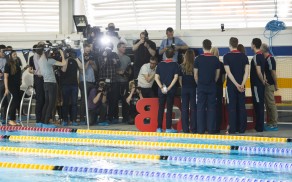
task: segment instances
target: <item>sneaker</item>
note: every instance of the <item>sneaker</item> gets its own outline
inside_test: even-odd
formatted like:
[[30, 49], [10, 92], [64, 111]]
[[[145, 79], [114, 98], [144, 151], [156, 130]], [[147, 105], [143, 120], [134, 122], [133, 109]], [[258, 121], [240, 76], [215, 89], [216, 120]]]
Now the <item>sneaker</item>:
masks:
[[99, 126], [109, 126], [109, 123], [106, 121], [98, 123]]
[[62, 122], [62, 126], [68, 126], [68, 122], [64, 121]]
[[169, 133], [177, 133], [177, 130], [171, 129], [166, 129], [166, 131], [164, 132]]
[[43, 123], [36, 123], [35, 126], [39, 128], [42, 128], [43, 126], [42, 127]]
[[73, 123], [72, 121], [72, 126], [78, 126], [78, 123], [74, 121]]
[[156, 132], [158, 133], [162, 133], [162, 129], [161, 128], [157, 128]]
[[57, 128], [56, 125], [52, 124], [48, 123], [50, 124], [42, 124], [42, 127], [45, 128]]

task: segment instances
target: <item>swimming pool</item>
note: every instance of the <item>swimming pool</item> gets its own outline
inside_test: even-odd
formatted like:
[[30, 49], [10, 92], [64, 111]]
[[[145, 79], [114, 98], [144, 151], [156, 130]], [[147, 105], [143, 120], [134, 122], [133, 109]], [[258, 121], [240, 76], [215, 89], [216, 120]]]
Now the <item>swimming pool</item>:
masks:
[[106, 131], [66, 130], [62, 132], [53, 132], [33, 131], [27, 129], [1, 127], [0, 136], [0, 181], [159, 181], [262, 181], [292, 181], [292, 145], [290, 140], [260, 137], [230, 136], [169, 134]]

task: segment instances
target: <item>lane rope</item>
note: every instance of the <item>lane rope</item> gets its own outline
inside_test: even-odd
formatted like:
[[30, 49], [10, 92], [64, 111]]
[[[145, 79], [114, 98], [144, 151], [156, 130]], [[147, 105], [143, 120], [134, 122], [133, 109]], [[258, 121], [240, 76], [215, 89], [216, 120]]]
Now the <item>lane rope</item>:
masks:
[[23, 130], [27, 131], [46, 132], [59, 132], [85, 134], [89, 134], [110, 135], [114, 135], [120, 136], [122, 135], [127, 136], [131, 136], [154, 137], [162, 137], [179, 138], [200, 139], [223, 140], [249, 141], [256, 142], [279, 143], [292, 142], [292, 138], [269, 137], [265, 137], [245, 136], [223, 135], [218, 135], [200, 134], [196, 134], [174, 133], [166, 133], [148, 132], [126, 131], [103, 130], [88, 130], [82, 129], [60, 128], [40, 128], [32, 127], [12, 126], [1, 126], [0, 131], [19, 131]]
[[217, 182], [228, 181], [257, 181], [270, 182], [271, 180], [244, 178], [246, 177], [228, 176], [204, 175], [201, 174], [183, 173], [161, 172], [157, 171], [140, 170], [124, 169], [120, 169], [98, 168], [80, 167], [72, 166], [59, 166], [39, 164], [18, 163], [6, 162], [0, 162], [0, 167], [5, 168], [27, 169], [36, 170], [49, 170], [58, 171], [71, 174], [85, 174], [83, 175], [93, 174], [100, 175], [121, 176], [133, 178], [151, 178], [172, 180], [189, 181], [213, 181]]
[[68, 138], [52, 137], [30, 136], [21, 136], [5, 135], [0, 138], [15, 142], [25, 142], [48, 143], [62, 144], [81, 145], [105, 146], [124, 147], [138, 147], [152, 149], [159, 149], [192, 150], [208, 150], [224, 152], [229, 152], [233, 151], [243, 154], [272, 155], [273, 156], [292, 156], [292, 148], [282, 148], [262, 147], [240, 146], [221, 145], [201, 144], [180, 143], [164, 142], [135, 141], [133, 140], [110, 140], [98, 139], [76, 138]]
[[278, 162], [257, 161], [247, 160], [226, 159], [212, 158], [200, 158], [196, 157], [176, 156], [167, 156], [148, 154], [123, 153], [105, 152], [80, 151], [76, 150], [68, 150], [46, 149], [33, 148], [11, 147], [0, 147], [0, 152], [10, 154], [12, 153], [17, 154], [24, 154], [46, 156], [56, 156], [75, 157], [96, 158], [119, 159], [125, 160], [146, 161], [166, 161], [172, 164], [188, 165], [205, 166], [219, 167], [226, 168], [236, 168], [243, 169], [241, 168], [254, 169], [258, 169], [266, 171], [279, 171], [292, 172], [292, 163]]

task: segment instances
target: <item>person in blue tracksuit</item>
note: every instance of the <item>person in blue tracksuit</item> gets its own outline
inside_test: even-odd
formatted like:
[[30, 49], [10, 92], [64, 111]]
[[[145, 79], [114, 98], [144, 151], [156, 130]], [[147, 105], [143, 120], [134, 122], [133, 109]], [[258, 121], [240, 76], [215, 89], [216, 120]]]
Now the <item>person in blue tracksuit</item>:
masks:
[[238, 44], [238, 39], [232, 36], [229, 41], [229, 47], [231, 52], [224, 55], [223, 60], [225, 69], [228, 77], [226, 87], [226, 98], [228, 106], [228, 114], [229, 128], [228, 133], [233, 134], [236, 132], [243, 133], [245, 132], [247, 124], [247, 117], [245, 103], [245, 84], [248, 77], [249, 71], [249, 64], [247, 56], [243, 53], [237, 50]]
[[187, 50], [184, 56], [184, 60], [183, 62], [180, 66], [180, 72], [179, 81], [182, 88], [181, 89], [182, 111], [181, 110], [182, 118], [182, 128], [184, 133], [196, 133], [197, 131], [197, 127], [196, 100], [196, 90], [197, 86], [194, 77], [194, 71], [193, 67], [195, 58], [195, 54], [193, 50]]
[[[194, 77], [196, 81], [197, 85], [197, 130], [198, 133], [201, 134], [205, 133], [207, 123], [207, 130], [209, 134], [216, 133], [216, 83], [219, 77], [220, 72], [219, 61], [217, 57], [210, 53], [211, 48], [212, 44], [210, 40], [206, 39], [203, 42], [203, 48], [204, 54], [199, 56], [195, 59], [194, 68]], [[207, 121], [206, 118], [206, 113], [208, 113], [207, 116]]]
[[263, 132], [264, 128], [264, 104], [265, 86], [266, 82], [264, 73], [265, 67], [265, 58], [260, 49], [262, 43], [261, 39], [257, 38], [254, 38], [251, 43], [251, 47], [255, 54], [252, 59], [251, 63], [251, 67], [250, 78], [252, 95], [253, 105], [254, 110], [256, 117], [256, 121], [255, 130], [258, 132]]
[[[217, 86], [216, 91], [216, 96], [217, 102], [216, 109], [217, 107], [216, 120], [216, 133], [220, 133], [220, 127], [222, 122], [223, 110], [222, 112], [223, 94], [223, 86], [225, 81], [226, 73], [225, 71], [223, 62], [219, 61], [220, 72], [219, 77], [216, 83]], [[219, 59], [219, 51], [217, 47], [212, 47], [210, 52], [214, 55]]]
[[179, 66], [177, 62], [173, 62], [173, 58], [175, 50], [172, 48], [168, 48], [165, 52], [166, 57], [167, 59], [166, 60], [159, 63], [156, 69], [155, 80], [159, 88], [158, 89], [159, 104], [158, 117], [158, 123], [157, 132], [162, 132], [162, 124], [164, 111], [165, 103], [167, 103], [166, 124], [166, 128], [165, 132], [169, 133], [173, 133], [177, 132], [177, 131], [171, 128], [172, 124], [172, 112], [174, 100], [175, 93], [177, 88], [176, 87], [176, 83], [178, 79], [179, 70]]

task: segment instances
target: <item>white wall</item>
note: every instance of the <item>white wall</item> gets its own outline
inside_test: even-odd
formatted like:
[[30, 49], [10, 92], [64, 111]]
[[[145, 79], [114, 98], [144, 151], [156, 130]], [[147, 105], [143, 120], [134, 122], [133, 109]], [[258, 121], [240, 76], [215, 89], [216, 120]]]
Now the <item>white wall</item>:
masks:
[[[264, 28], [260, 29], [227, 29], [224, 33], [219, 30], [187, 30], [175, 31], [175, 35], [181, 37], [189, 46], [194, 47], [200, 47], [203, 40], [207, 38], [213, 42], [213, 46], [222, 47], [228, 47], [228, 42], [230, 37], [233, 36], [237, 37], [244, 46], [249, 47], [252, 39], [256, 37], [261, 38], [263, 42], [268, 43], [268, 39], [263, 36]], [[65, 39], [69, 36], [73, 40], [78, 40], [82, 36], [75, 33], [73, 34], [4, 34], [4, 33], [0, 35], [0, 44], [10, 45], [17, 49], [24, 48], [31, 48], [33, 44], [37, 43], [38, 41], [45, 40], [60, 40]], [[282, 31], [277, 35], [273, 39], [273, 46], [287, 46], [292, 45], [292, 26], [287, 29]], [[120, 30], [119, 34], [124, 37], [128, 40], [128, 46], [131, 46], [133, 41], [139, 38], [139, 34], [144, 30], [138, 31], [124, 31]], [[156, 42], [159, 47], [161, 39], [165, 38], [165, 31], [149, 31], [149, 37]]]

